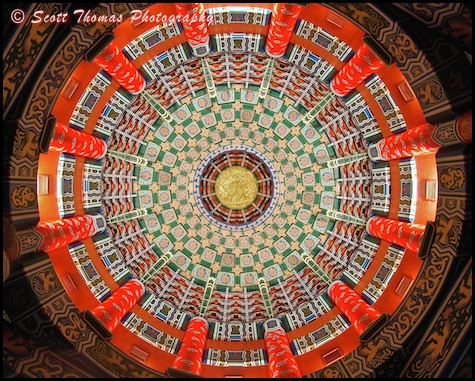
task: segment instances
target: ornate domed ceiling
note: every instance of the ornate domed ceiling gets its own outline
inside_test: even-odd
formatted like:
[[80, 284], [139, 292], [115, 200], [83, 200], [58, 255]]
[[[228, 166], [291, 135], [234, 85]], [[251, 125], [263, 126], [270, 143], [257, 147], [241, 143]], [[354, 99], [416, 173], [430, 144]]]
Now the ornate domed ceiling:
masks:
[[[138, 95], [131, 95], [119, 88], [105, 96], [113, 81], [104, 69], [96, 74], [77, 103], [68, 124], [84, 130], [98, 101], [106, 104], [97, 118], [93, 132], [107, 140], [107, 152], [100, 167], [101, 181], [96, 190], [107, 225], [106, 234], [95, 238], [95, 245], [110, 276], [119, 284], [127, 277], [140, 279], [147, 292], [138, 304], [150, 316], [176, 329], [184, 330], [190, 317], [202, 316], [210, 323], [209, 338], [221, 343], [220, 348], [207, 349], [205, 363], [221, 366], [255, 366], [267, 363], [264, 347], [242, 352], [235, 359], [226, 353], [226, 343], [238, 341], [255, 342], [263, 338], [262, 323], [270, 318], [279, 318], [288, 332], [302, 328], [308, 333], [296, 335], [292, 343], [297, 354], [303, 354], [345, 333], [351, 325], [341, 314], [328, 318], [325, 324], [314, 323], [320, 318], [334, 314], [334, 305], [327, 294], [329, 285], [344, 276], [355, 285], [374, 261], [379, 244], [365, 237], [367, 219], [375, 212], [388, 212], [390, 183], [389, 166], [375, 169], [368, 155], [368, 142], [382, 136], [380, 125], [386, 123], [394, 132], [404, 128], [404, 117], [382, 79], [376, 74], [366, 86], [384, 114], [384, 122], [376, 119], [360, 93], [347, 100], [334, 94], [327, 83], [336, 70], [327, 60], [297, 44], [289, 47], [285, 58], [271, 58], [263, 51], [266, 35], [225, 33], [210, 35], [211, 52], [202, 58], [194, 57], [186, 42], [177, 44], [145, 61], [141, 67], [147, 80], [145, 87]], [[308, 21], [298, 20], [295, 34], [303, 39], [309, 39], [334, 60], [346, 60], [354, 51], [345, 41]], [[142, 339], [167, 352], [175, 352], [180, 344], [177, 338], [133, 312], [123, 322], [124, 326]], [[404, 250], [392, 246], [385, 256], [375, 261], [374, 279], [364, 292], [372, 305], [383, 294], [404, 255]], [[123, 47], [126, 56], [135, 60], [165, 40], [181, 33], [178, 24], [163, 24], [144, 31]], [[84, 256], [85, 246], [80, 243], [69, 251], [84, 280], [99, 300], [106, 299], [109, 289], [95, 262]], [[215, 25], [223, 24], [228, 17], [247, 17], [256, 26], [267, 26], [272, 14], [267, 8], [210, 8]], [[415, 207], [409, 198], [399, 212], [412, 221]], [[65, 199], [72, 196], [63, 189], [63, 216], [73, 215]], [[63, 154], [59, 160], [64, 171], [74, 159]], [[267, 93], [263, 90], [268, 69], [271, 74]], [[409, 173], [415, 170], [415, 163], [403, 165]], [[124, 35], [116, 28], [117, 40]], [[87, 182], [94, 184], [93, 171]], [[401, 76], [394, 67], [389, 73]], [[209, 70], [212, 80], [205, 78]]]
[[[330, 113], [319, 122], [306, 124], [301, 121], [308, 111], [288, 96], [281, 96], [273, 88], [264, 101], [259, 101], [257, 85], [233, 83], [228, 87], [225, 79], [213, 72], [218, 96], [212, 102], [204, 88], [182, 98], [167, 109], [173, 119], [170, 123], [162, 121], [147, 98], [139, 96], [132, 101], [108, 141], [108, 150], [133, 154], [145, 159], [146, 164], [123, 170], [122, 178], [116, 161], [108, 155], [103, 162], [103, 209], [106, 220], [133, 210], [147, 210], [146, 215], [134, 221], [109, 224], [110, 233], [129, 270], [140, 279], [147, 274], [147, 288], [156, 297], [165, 287], [168, 295], [160, 296], [172, 308], [181, 299], [178, 314], [201, 315], [215, 322], [260, 322], [271, 316], [282, 317], [325, 292], [327, 283], [339, 278], [348, 267], [365, 229], [364, 223], [370, 214], [370, 165], [364, 151], [365, 144], [361, 134], [357, 134], [350, 114], [343, 102], [333, 100], [333, 117]], [[364, 155], [347, 167], [355, 173], [352, 180], [326, 164], [336, 154], [335, 145], [323, 134], [321, 124], [332, 125], [332, 118], [345, 114], [349, 129], [340, 135], [341, 152]], [[218, 67], [226, 58], [233, 68], [242, 60], [250, 62], [252, 79], [257, 83], [267, 59], [262, 53], [233, 54], [212, 54], [206, 58]], [[359, 224], [336, 222], [325, 213], [339, 209], [352, 210]], [[322, 269], [324, 276], [311, 272], [302, 260], [300, 252], [309, 254]], [[125, 228], [140, 233], [142, 244], [134, 248], [126, 238]], [[199, 79], [201, 63], [194, 58], [182, 64], [185, 72], [196, 71]], [[145, 91], [153, 97], [163, 85], [160, 79], [147, 84]], [[322, 99], [333, 99], [329, 87], [314, 80]], [[166, 266], [159, 271], [151, 270], [158, 259], [167, 253], [171, 255]], [[174, 83], [182, 71], [172, 68], [166, 72], [167, 82]], [[290, 72], [291, 66], [282, 59], [275, 66], [284, 73]], [[265, 299], [258, 285], [258, 278], [264, 279], [269, 293]], [[310, 75], [293, 66], [293, 75], [300, 79]], [[130, 198], [130, 205], [115, 201], [121, 196]], [[202, 299], [208, 284], [212, 291], [207, 299]], [[265, 308], [271, 295], [274, 300], [270, 311]], [[170, 276], [175, 281], [166, 288]], [[355, 200], [349, 194], [359, 195]]]
[[[264, 338], [265, 322], [274, 318], [280, 320], [303, 375], [310, 374], [361, 346], [351, 320], [340, 311], [327, 291], [334, 281], [342, 280], [360, 294], [366, 304], [389, 316], [396, 311], [422, 266], [423, 253], [391, 243], [369, 233], [368, 220], [375, 215], [425, 228], [426, 222], [435, 220], [436, 198], [430, 187], [438, 186], [435, 151], [393, 162], [378, 159], [368, 148], [384, 138], [427, 123], [425, 114], [406, 78], [378, 42], [367, 40], [367, 31], [322, 5], [308, 3], [298, 18], [285, 55], [273, 57], [264, 50], [273, 4], [243, 6], [201, 5], [211, 20], [209, 27], [209, 52], [200, 56], [187, 41], [182, 24], [176, 22], [155, 24], [143, 21], [146, 15], [174, 15], [173, 4], [159, 4], [139, 9], [142, 21], [126, 20], [111, 30], [122, 55], [137, 67], [145, 82], [138, 92], [125, 90], [106, 69], [100, 69], [93, 54], [77, 64], [52, 110], [53, 124], [63, 124], [105, 140], [107, 148], [99, 159], [80, 157], [55, 146], [39, 158], [38, 185], [57, 189], [52, 192], [38, 193], [40, 224], [85, 214], [93, 216], [96, 232], [89, 241], [74, 241], [62, 250], [50, 253], [55, 270], [65, 275], [61, 280], [72, 301], [82, 311], [92, 310], [130, 279], [138, 279], [145, 291], [109, 339], [112, 345], [134, 356], [160, 372], [171, 365], [183, 341], [183, 333], [193, 316], [204, 318], [209, 328], [203, 359], [203, 374], [211, 376], [215, 366], [221, 376], [233, 368], [236, 374], [262, 376], [269, 361]], [[370, 74], [363, 84], [343, 97], [329, 83], [362, 45], [362, 38], [385, 64]], [[367, 13], [347, 3], [350, 12]], [[52, 210], [52, 200], [57, 200], [57, 210]], [[69, 254], [68, 262], [59, 257]]]

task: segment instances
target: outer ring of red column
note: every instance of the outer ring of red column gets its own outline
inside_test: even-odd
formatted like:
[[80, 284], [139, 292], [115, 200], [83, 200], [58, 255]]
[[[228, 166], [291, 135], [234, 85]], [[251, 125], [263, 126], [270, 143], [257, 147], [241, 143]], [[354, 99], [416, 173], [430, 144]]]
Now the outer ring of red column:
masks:
[[373, 236], [398, 245], [407, 249], [418, 252], [421, 244], [422, 237], [425, 231], [425, 226], [418, 224], [394, 220], [378, 216], [372, 216], [367, 222], [366, 229], [369, 234]]
[[139, 280], [134, 278], [129, 280], [123, 285], [117, 289], [102, 303], [91, 311], [94, 316], [100, 320], [109, 331], [113, 331], [124, 317], [145, 293], [145, 286]]
[[172, 368], [184, 370], [197, 375], [201, 375], [202, 359], [207, 339], [208, 329], [208, 323], [203, 317], [196, 316], [191, 319], [187, 327], [184, 335], [182, 339], [179, 351], [173, 363]]
[[381, 314], [368, 304], [350, 287], [340, 280], [336, 280], [328, 287], [328, 295], [338, 308], [350, 321], [360, 336], [372, 322], [379, 318]]
[[104, 157], [107, 151], [107, 145], [105, 140], [87, 133], [78, 130], [60, 123], [56, 123], [54, 136], [50, 144], [50, 148], [54, 148], [78, 156], [94, 159], [100, 159]]
[[290, 42], [296, 22], [298, 21], [299, 15], [303, 7], [302, 5], [285, 3], [276, 3], [274, 8], [266, 41], [265, 50], [268, 55], [275, 58], [278, 58], [283, 56]]
[[104, 217], [100, 214], [96, 214], [94, 215], [89, 215], [77, 216], [51, 221], [41, 222], [34, 228], [44, 237], [39, 249], [47, 252], [69, 244], [92, 236], [105, 229], [106, 223]]
[[[269, 319], [264, 325], [264, 338], [266, 350], [268, 357], [269, 367], [270, 373], [272, 378], [301, 378], [301, 374], [297, 363], [291, 349], [287, 334], [280, 324], [282, 323], [277, 319]], [[273, 327], [268, 327], [270, 322]]]
[[369, 46], [363, 43], [356, 52], [344, 66], [337, 73], [330, 83], [330, 87], [335, 94], [339, 96], [345, 96], [366, 80], [371, 75], [384, 65], [384, 62], [373, 53], [369, 47]]
[[98, 65], [114, 78], [119, 84], [133, 95], [138, 94], [145, 88], [146, 84], [145, 79], [138, 69], [134, 65], [115, 44], [113, 41], [93, 60]]

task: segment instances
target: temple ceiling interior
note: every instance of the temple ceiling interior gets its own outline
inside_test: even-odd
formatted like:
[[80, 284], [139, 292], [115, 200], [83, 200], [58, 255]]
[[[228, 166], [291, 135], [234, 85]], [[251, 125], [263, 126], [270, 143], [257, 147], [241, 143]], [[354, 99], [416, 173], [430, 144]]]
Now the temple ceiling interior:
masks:
[[[61, 287], [64, 301], [91, 325], [93, 333], [147, 370], [162, 374], [170, 368], [184, 342], [184, 333], [194, 316], [207, 322], [207, 343], [202, 356], [201, 376], [266, 377], [270, 362], [265, 333], [276, 325], [284, 330], [301, 376], [322, 377], [330, 368], [336, 376], [365, 376], [387, 365], [384, 375], [395, 374], [393, 355], [411, 339], [411, 325], [400, 324], [406, 312], [416, 327], [425, 312], [415, 310], [417, 290], [425, 289], [425, 306], [438, 291], [437, 285], [424, 285], [424, 278], [448, 282], [450, 276], [427, 258], [448, 269], [466, 248], [460, 248], [467, 194], [471, 202], [465, 161], [453, 148], [472, 143], [466, 120], [471, 87], [466, 86], [467, 35], [457, 35], [454, 24], [464, 13], [457, 5], [397, 4], [386, 7], [373, 4], [301, 4], [283, 54], [269, 54], [269, 30], [278, 4], [200, 4], [198, 9], [209, 17], [207, 42], [197, 47], [191, 43], [181, 22], [155, 23], [143, 20], [159, 13], [169, 16], [178, 12], [172, 4], [106, 4], [92, 9], [92, 15], [125, 15], [122, 23], [92, 22], [80, 26], [56, 24], [57, 29], [69, 27], [70, 39], [40, 37], [54, 32], [41, 23], [29, 49], [40, 57], [48, 43], [56, 48], [56, 60], [37, 67], [36, 88], [14, 125], [24, 130], [23, 143], [37, 139], [37, 149], [28, 153], [29, 143], [12, 148], [10, 169], [11, 219], [28, 242], [50, 236], [49, 243], [26, 249], [22, 259], [46, 251], [45, 263], [24, 262], [25, 273], [50, 265], [51, 279], [42, 279], [35, 291]], [[139, 281], [143, 288], [139, 297], [110, 333], [91, 322], [91, 312], [131, 279]], [[369, 339], [361, 335], [328, 291], [336, 281], [351, 287], [376, 315], [379, 325]], [[334, 79], [364, 46], [380, 65], [345, 93]], [[98, 60], [106, 46], [113, 46], [138, 73], [128, 89]], [[422, 128], [434, 128], [430, 142], [415, 142], [408, 150], [422, 148], [417, 154], [401, 155], [398, 142], [381, 144], [389, 137]], [[14, 306], [3, 306], [8, 321], [33, 329], [32, 313], [3, 292]], [[407, 20], [414, 20], [439, 34], [430, 41], [437, 48], [430, 54]], [[74, 228], [57, 233], [56, 221], [67, 221], [93, 233], [59, 244]], [[14, 92], [8, 92], [4, 68], [4, 116], [21, 109]], [[67, 152], [65, 140], [77, 130], [100, 141], [80, 144], [83, 134], [72, 140], [74, 149]], [[427, 369], [407, 366], [396, 371], [415, 377], [427, 375]], [[52, 88], [46, 108], [40, 98], [43, 84]], [[411, 227], [410, 243], [400, 243], [404, 223]], [[44, 4], [46, 12], [71, 12], [81, 6], [51, 8]], [[4, 284], [4, 291], [20, 277], [12, 264], [12, 275]], [[43, 299], [45, 310], [60, 308], [56, 301]], [[16, 181], [31, 167], [30, 181]], [[452, 71], [442, 64], [445, 58], [453, 61]], [[468, 315], [468, 304], [455, 304]], [[457, 201], [442, 203], [455, 192]], [[442, 326], [433, 325], [436, 332], [445, 332]], [[416, 234], [421, 245], [411, 243]], [[460, 275], [460, 287], [468, 281]], [[28, 186], [34, 191], [29, 202]], [[13, 58], [8, 68], [16, 69]], [[352, 365], [355, 358], [364, 365]]]

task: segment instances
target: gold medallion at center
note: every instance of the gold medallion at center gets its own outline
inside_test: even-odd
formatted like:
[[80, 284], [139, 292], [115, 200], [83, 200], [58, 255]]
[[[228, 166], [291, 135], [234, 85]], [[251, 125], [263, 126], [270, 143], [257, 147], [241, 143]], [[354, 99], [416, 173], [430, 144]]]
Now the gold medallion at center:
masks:
[[215, 186], [215, 190], [218, 200], [226, 207], [232, 209], [246, 209], [255, 199], [258, 192], [258, 184], [257, 179], [253, 173], [247, 168], [240, 166], [231, 166], [222, 171], [217, 177]]

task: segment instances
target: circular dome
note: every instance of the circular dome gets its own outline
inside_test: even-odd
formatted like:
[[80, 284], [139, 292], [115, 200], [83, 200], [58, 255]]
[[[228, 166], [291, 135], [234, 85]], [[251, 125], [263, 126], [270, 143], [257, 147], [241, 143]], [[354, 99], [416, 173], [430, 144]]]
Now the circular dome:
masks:
[[[329, 283], [343, 277], [370, 301], [395, 310], [398, 302], [387, 303], [385, 287], [397, 288], [390, 280], [400, 268], [415, 278], [420, 262], [403, 263], [403, 250], [385, 246], [366, 236], [365, 223], [373, 212], [414, 219], [410, 179], [421, 179], [413, 161], [398, 163], [401, 177], [394, 176], [395, 166], [372, 163], [367, 154], [367, 143], [420, 124], [421, 110], [404, 104], [401, 99], [405, 79], [396, 67], [384, 68], [348, 97], [336, 97], [327, 82], [351, 55], [365, 33], [333, 12], [324, 20], [324, 12], [308, 12], [299, 20], [294, 41], [283, 58], [270, 59], [262, 50], [265, 36], [255, 32], [269, 23], [270, 10], [246, 9], [249, 21], [240, 26], [246, 34], [211, 33], [212, 52], [199, 60], [189, 52], [178, 27], [164, 24], [151, 29], [125, 21], [116, 28], [117, 43], [148, 81], [133, 97], [90, 62], [82, 62], [73, 73], [53, 112], [73, 127], [106, 139], [108, 151], [104, 159], [79, 161], [70, 155], [49, 155], [55, 169], [49, 180], [57, 190], [59, 216], [101, 212], [107, 220], [107, 231], [92, 238], [84, 248], [80, 243], [67, 247], [75, 267], [67, 284], [81, 284], [81, 291], [71, 296], [80, 309], [93, 307], [131, 276], [141, 281], [147, 292], [122, 323], [112, 343], [126, 353], [131, 347], [144, 348], [152, 354], [147, 365], [159, 369], [170, 364], [190, 317], [203, 316], [210, 327], [204, 370], [206, 374], [225, 367], [255, 368], [256, 375], [267, 365], [262, 334], [263, 321], [276, 319], [285, 327], [300, 365], [307, 375], [323, 366], [321, 349], [340, 345], [346, 354], [359, 345], [343, 315], [336, 313], [327, 295]], [[221, 24], [233, 9], [209, 10]], [[267, 96], [260, 95], [268, 67], [272, 67]], [[50, 214], [43, 201], [40, 216], [47, 221]], [[208, 85], [210, 76], [216, 86], [215, 98]], [[44, 190], [48, 179], [43, 176], [38, 188]], [[88, 297], [78, 301], [78, 294], [86, 291]], [[328, 9], [312, 3], [312, 9]], [[429, 178], [428, 187], [436, 181]]]

